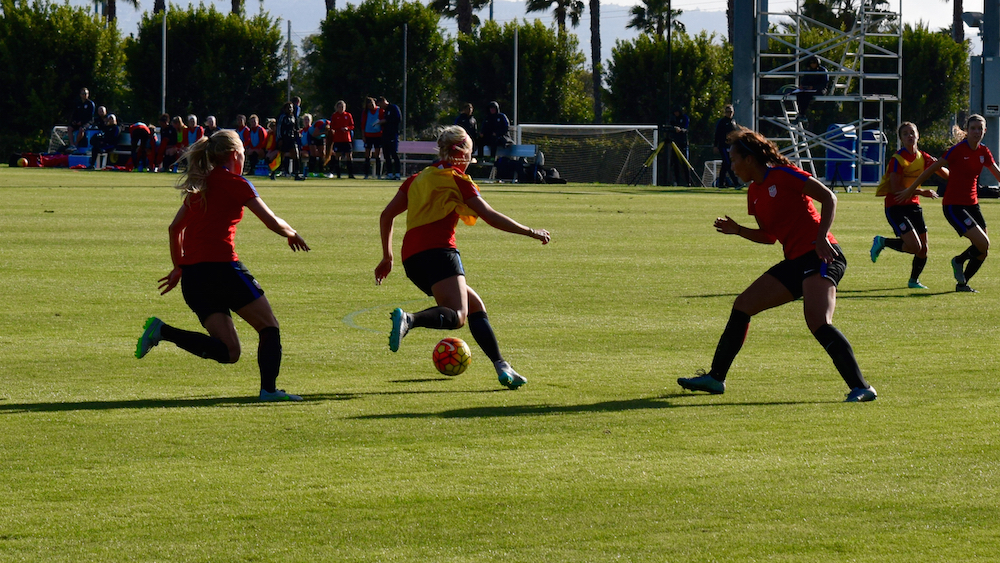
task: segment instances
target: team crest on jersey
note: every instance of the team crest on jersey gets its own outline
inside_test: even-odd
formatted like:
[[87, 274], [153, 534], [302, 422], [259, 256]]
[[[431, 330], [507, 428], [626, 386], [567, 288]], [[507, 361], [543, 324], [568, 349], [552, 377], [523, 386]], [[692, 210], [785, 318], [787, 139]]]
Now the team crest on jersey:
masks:
[[979, 158], [981, 164], [984, 164], [985, 162], [985, 157], [981, 155]]
[[973, 225], [973, 221], [971, 218], [967, 218], [964, 220], [964, 224], [967, 226], [971, 227]]
[[777, 190], [776, 185], [773, 185], [768, 188], [768, 192], [770, 196], [770, 197], [774, 198], [777, 194]]

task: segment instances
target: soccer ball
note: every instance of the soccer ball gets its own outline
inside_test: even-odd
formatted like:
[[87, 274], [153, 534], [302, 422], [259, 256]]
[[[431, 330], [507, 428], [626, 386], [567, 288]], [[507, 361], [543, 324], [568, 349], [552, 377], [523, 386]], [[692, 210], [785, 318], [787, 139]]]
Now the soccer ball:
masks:
[[28, 161], [26, 158], [22, 157], [17, 161], [17, 165], [20, 167], [25, 167], [28, 165]]
[[437, 370], [441, 373], [448, 376], [456, 376], [464, 372], [468, 368], [471, 363], [471, 352], [469, 346], [461, 339], [452, 337], [448, 337], [443, 339], [435, 345], [432, 356], [433, 362]]

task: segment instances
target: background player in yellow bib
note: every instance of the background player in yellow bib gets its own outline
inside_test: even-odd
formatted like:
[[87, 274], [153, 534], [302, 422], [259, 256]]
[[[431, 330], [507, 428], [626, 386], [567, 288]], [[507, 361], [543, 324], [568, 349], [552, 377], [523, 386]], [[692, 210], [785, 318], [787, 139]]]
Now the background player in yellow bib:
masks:
[[[929, 189], [916, 189], [911, 197], [901, 202], [897, 201], [896, 195], [905, 190], [929, 167], [936, 162], [935, 158], [917, 147], [919, 135], [916, 125], [910, 122], [904, 122], [898, 129], [898, 136], [903, 147], [896, 153], [890, 161], [877, 194], [885, 197], [885, 215], [895, 235], [895, 239], [875, 235], [870, 252], [871, 262], [876, 262], [882, 250], [887, 247], [896, 251], [914, 255], [908, 287], [912, 289], [928, 289], [918, 280], [927, 262], [927, 230], [918, 196], [937, 198], [939, 194]], [[941, 168], [936, 172], [943, 178], [948, 179], [948, 168]]]

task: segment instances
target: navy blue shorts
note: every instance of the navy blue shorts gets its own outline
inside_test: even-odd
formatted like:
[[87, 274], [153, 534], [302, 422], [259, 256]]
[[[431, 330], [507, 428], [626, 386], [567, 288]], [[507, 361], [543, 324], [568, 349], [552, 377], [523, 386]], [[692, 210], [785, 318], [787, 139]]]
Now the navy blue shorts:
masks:
[[422, 291], [428, 295], [433, 295], [432, 288], [434, 284], [457, 275], [465, 275], [460, 255], [457, 249], [441, 248], [426, 250], [413, 255], [403, 261], [404, 269], [408, 278]]
[[845, 273], [847, 266], [847, 261], [839, 245], [833, 245], [837, 255], [833, 262], [828, 264], [823, 262], [815, 251], [810, 252], [797, 258], [783, 261], [770, 268], [766, 273], [776, 278], [782, 285], [786, 287], [795, 300], [803, 296], [803, 281], [812, 276], [818, 274], [822, 277], [830, 280], [837, 286]]
[[987, 227], [985, 220], [982, 215], [979, 204], [969, 206], [967, 205], [947, 205], [943, 206], [943, 211], [946, 219], [956, 231], [959, 236], [964, 236], [968, 230], [977, 225], [986, 231]]
[[185, 301], [202, 323], [212, 314], [220, 313], [230, 316], [230, 311], [238, 310], [264, 295], [264, 291], [240, 260], [235, 262], [207, 262], [182, 266], [181, 288]]
[[381, 149], [382, 145], [382, 140], [381, 136], [377, 137], [364, 138], [364, 145], [365, 149], [377, 148]]
[[923, 234], [927, 232], [926, 224], [924, 220], [921, 205], [911, 204], [909, 205], [895, 206], [885, 207], [885, 213], [886, 217], [896, 236], [900, 237], [908, 232], [914, 232], [918, 234]]

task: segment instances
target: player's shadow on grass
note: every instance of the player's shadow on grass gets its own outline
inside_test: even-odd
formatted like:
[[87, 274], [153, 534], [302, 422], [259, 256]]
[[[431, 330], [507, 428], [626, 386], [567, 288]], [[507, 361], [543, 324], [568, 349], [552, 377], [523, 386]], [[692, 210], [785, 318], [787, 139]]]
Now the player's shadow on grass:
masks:
[[799, 405], [806, 404], [828, 404], [830, 401], [800, 401], [746, 402], [676, 403], [669, 400], [683, 398], [696, 399], [708, 396], [688, 393], [674, 393], [651, 397], [600, 402], [591, 404], [573, 405], [534, 405], [473, 407], [435, 412], [427, 412], [391, 413], [355, 416], [350, 418], [361, 420], [374, 419], [466, 418], [496, 418], [530, 416], [541, 416], [557, 414], [612, 413], [641, 410], [653, 410], [679, 408], [702, 407]]
[[[956, 292], [951, 290], [932, 292], [927, 291], [906, 293], [898, 293], [902, 289], [897, 287], [887, 288], [855, 289], [849, 290], [837, 289], [837, 299], [890, 299], [913, 298], [925, 298], [951, 294]], [[736, 298], [741, 293], [713, 293], [711, 294], [689, 295], [680, 296], [686, 299]], [[800, 301], [800, 298], [795, 301]]]
[[[110, 400], [100, 401], [74, 401], [27, 403], [12, 403], [0, 402], [0, 415], [35, 412], [60, 412], [129, 409], [163, 409], [186, 408], [237, 407], [256, 406], [265, 407], [291, 405], [313, 402], [340, 401], [350, 400], [373, 396], [403, 395], [452, 394], [471, 394], [490, 393], [504, 391], [499, 389], [483, 390], [429, 390], [341, 393], [302, 394], [303, 403], [275, 403], [261, 402], [256, 396], [159, 399]], [[0, 397], [0, 401], [8, 400]]]

